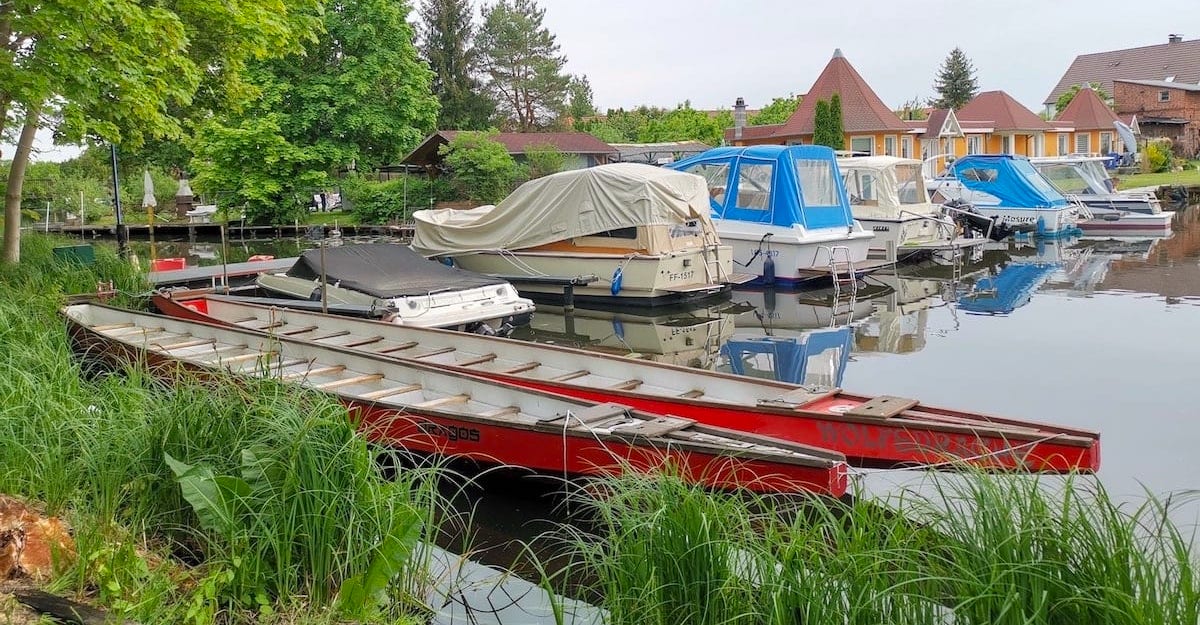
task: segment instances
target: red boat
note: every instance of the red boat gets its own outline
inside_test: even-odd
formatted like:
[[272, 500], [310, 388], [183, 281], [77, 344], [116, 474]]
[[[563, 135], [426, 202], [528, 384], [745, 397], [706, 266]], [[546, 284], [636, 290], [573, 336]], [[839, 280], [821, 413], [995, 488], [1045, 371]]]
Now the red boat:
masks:
[[164, 378], [176, 375], [180, 368], [202, 377], [234, 376], [272, 378], [334, 395], [347, 406], [369, 439], [408, 450], [558, 475], [607, 475], [668, 469], [695, 483], [715, 488], [740, 488], [773, 493], [813, 492], [840, 497], [847, 488], [847, 466], [841, 453], [697, 423], [684, 418], [644, 414], [614, 403], [596, 404], [494, 382], [474, 376], [306, 340], [136, 312], [97, 304], [75, 304], [63, 308], [73, 349], [87, 360], [98, 359], [109, 365], [143, 361]]
[[1099, 433], [923, 405], [915, 400], [889, 396], [869, 397], [849, 394], [837, 389], [819, 389], [535, 343], [413, 327], [242, 303], [235, 297], [209, 296], [177, 301], [161, 293], [153, 301], [164, 314], [256, 330], [278, 336], [303, 337], [316, 343], [350, 348], [403, 361], [423, 363], [516, 386], [560, 394], [594, 402], [616, 402], [652, 413], [675, 415], [708, 424], [839, 451], [855, 466], [887, 468], [906, 466], [959, 467], [963, 462], [982, 468], [1050, 472], [1095, 472], [1100, 462]]

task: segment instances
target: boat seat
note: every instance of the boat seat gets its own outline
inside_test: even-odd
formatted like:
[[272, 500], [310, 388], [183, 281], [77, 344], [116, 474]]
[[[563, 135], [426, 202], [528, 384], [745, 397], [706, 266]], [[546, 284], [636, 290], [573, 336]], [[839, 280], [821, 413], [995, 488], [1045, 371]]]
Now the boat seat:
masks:
[[634, 379], [630, 379], [610, 386], [607, 388], [613, 390], [632, 390], [637, 388], [643, 384], [643, 380]]
[[760, 398], [757, 403], [766, 406], [774, 405], [801, 406], [840, 392], [840, 387], [826, 391], [816, 391], [808, 388], [800, 387], [782, 394], [774, 398]]
[[382, 349], [374, 350], [374, 353], [381, 354], [388, 354], [409, 349], [415, 347], [420, 344], [415, 341], [409, 341], [398, 345], [387, 347]]
[[390, 396], [412, 392], [422, 389], [422, 385], [418, 384], [410, 384], [406, 385], [391, 387], [364, 393], [358, 395], [360, 398], [373, 401], [385, 398]]
[[339, 387], [377, 381], [383, 379], [385, 375], [376, 373], [377, 374], [366, 374], [340, 379], [315, 385], [312, 387], [321, 390], [327, 390]]
[[470, 399], [470, 395], [464, 394], [457, 394], [434, 399], [410, 405], [413, 408], [436, 408], [447, 405], [461, 403], [467, 403]]
[[538, 362], [528, 362], [502, 371], [499, 373], [508, 374], [516, 374], [531, 370], [542, 365]]
[[854, 416], [886, 419], [897, 415], [908, 409], [917, 405], [920, 401], [912, 399], [883, 395], [874, 398], [845, 412], [845, 414]]
[[281, 332], [282, 335], [291, 336], [305, 333], [313, 331], [319, 329], [319, 326], [315, 325], [306, 326]]
[[457, 366], [462, 366], [467, 367], [492, 361], [496, 359], [498, 355], [491, 353], [474, 358], [452, 363]]
[[386, 337], [380, 335], [370, 337], [357, 339], [340, 345], [341, 347], [352, 348], [370, 344], [382, 341]]
[[650, 438], [661, 436], [674, 431], [684, 429], [693, 425], [695, 420], [673, 417], [658, 417], [650, 420], [641, 421], [634, 425], [624, 426], [614, 429], [614, 433], [629, 434]]

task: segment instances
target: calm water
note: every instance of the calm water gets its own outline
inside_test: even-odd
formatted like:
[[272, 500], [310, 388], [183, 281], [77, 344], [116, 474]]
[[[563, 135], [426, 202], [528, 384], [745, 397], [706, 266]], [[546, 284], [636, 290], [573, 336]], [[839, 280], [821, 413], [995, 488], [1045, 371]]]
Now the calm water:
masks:
[[[646, 316], [578, 311], [571, 315], [540, 305], [531, 325], [519, 331], [522, 338], [794, 382], [838, 385], [853, 392], [914, 397], [926, 403], [1093, 429], [1102, 432], [1103, 456], [1099, 479], [1119, 498], [1138, 498], [1147, 490], [1158, 495], [1200, 488], [1200, 341], [1200, 206], [1178, 214], [1173, 236], [1156, 240], [1087, 239], [1039, 245], [999, 244], [960, 270], [936, 265], [900, 267], [900, 275], [875, 277], [855, 302], [833, 306], [818, 293], [735, 291], [730, 300], [701, 308]], [[486, 509], [485, 543], [503, 544], [510, 538], [534, 534], [524, 523], [547, 510], [505, 495], [480, 495], [478, 504]], [[185, 256], [190, 264], [220, 263], [219, 243], [134, 242], [139, 258]], [[261, 253], [291, 256], [315, 243], [298, 239], [282, 241], [234, 241], [227, 246], [231, 263]], [[859, 481], [871, 492], [884, 493], [920, 483], [922, 473], [910, 471], [860, 472]], [[1198, 511], [1195, 505], [1180, 512], [1180, 522], [1194, 523]], [[512, 553], [501, 549], [491, 559], [502, 562]], [[508, 622], [538, 622], [520, 618]]]

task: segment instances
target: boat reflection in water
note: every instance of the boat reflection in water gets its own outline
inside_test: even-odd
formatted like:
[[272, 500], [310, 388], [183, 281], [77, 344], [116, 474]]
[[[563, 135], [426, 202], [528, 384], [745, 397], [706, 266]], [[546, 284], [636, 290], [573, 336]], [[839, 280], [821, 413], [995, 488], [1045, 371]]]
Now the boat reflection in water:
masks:
[[867, 319], [854, 325], [854, 351], [902, 354], [920, 351], [925, 347], [929, 310], [946, 304], [945, 295], [955, 287], [953, 282], [939, 278], [897, 275], [875, 277], [893, 286], [892, 292], [870, 300], [874, 312]]

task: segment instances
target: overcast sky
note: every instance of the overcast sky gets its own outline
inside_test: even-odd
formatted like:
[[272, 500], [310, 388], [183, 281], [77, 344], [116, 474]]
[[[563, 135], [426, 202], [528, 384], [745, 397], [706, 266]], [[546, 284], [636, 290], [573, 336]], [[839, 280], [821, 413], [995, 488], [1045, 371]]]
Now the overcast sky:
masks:
[[930, 98], [935, 74], [948, 52], [958, 45], [973, 62], [981, 90], [1004, 90], [1035, 112], [1077, 54], [1165, 43], [1169, 33], [1180, 33], [1188, 40], [1200, 38], [1200, 3], [1195, 0], [1158, 0], [1138, 2], [1107, 0], [925, 0], [914, 2], [867, 0], [820, 1], [786, 0], [538, 0], [546, 10], [545, 22], [568, 59], [568, 72], [588, 75], [599, 110], [645, 104], [669, 107], [689, 99], [695, 108], [730, 108], [738, 95], [756, 109], [775, 97], [805, 93], [838, 47], [885, 103], [894, 109], [913, 97]]
[[[1181, 33], [1188, 40], [1200, 38], [1200, 4], [1195, 0], [1154, 0], [1150, 3], [1109, 0], [924, 0], [917, 2], [851, 0], [813, 2], [798, 0], [538, 0], [546, 10], [545, 23], [568, 58], [567, 72], [588, 75], [599, 110], [644, 104], [670, 108], [688, 99], [694, 108], [730, 108], [737, 97], [744, 97], [749, 107], [757, 109], [775, 97], [805, 93], [838, 47], [889, 107], [898, 108], [907, 100], [930, 98], [936, 70], [952, 48], [959, 45], [974, 64], [981, 90], [1004, 90], [1035, 112], [1074, 58], [1078, 54], [1165, 43], [1169, 33]], [[53, 148], [46, 137], [39, 139], [40, 160], [62, 160], [78, 150]], [[0, 146], [5, 158], [11, 158], [12, 146]]]

